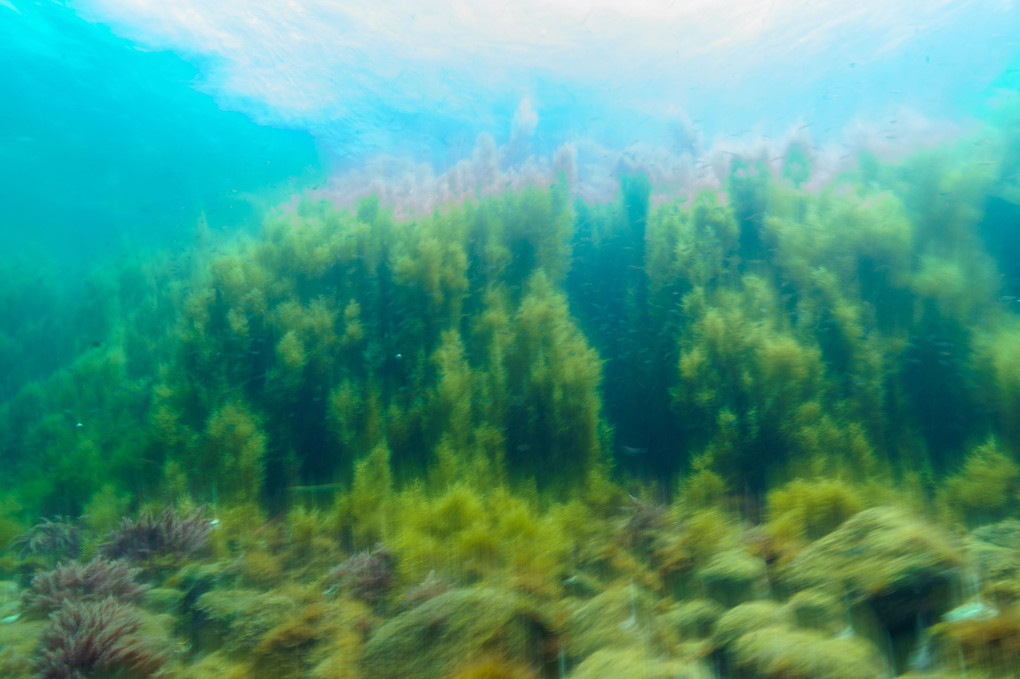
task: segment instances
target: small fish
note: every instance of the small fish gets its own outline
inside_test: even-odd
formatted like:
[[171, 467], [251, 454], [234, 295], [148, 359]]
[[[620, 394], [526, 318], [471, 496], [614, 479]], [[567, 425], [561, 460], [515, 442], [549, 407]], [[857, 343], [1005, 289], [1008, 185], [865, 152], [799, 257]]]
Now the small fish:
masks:
[[621, 449], [624, 454], [632, 456], [638, 456], [647, 454], [649, 449], [646, 447], [634, 447], [625, 445], [621, 445]]
[[296, 493], [306, 493], [329, 492], [337, 491], [342, 489], [342, 485], [338, 483], [331, 483], [329, 484], [294, 486], [289, 486], [286, 490]]

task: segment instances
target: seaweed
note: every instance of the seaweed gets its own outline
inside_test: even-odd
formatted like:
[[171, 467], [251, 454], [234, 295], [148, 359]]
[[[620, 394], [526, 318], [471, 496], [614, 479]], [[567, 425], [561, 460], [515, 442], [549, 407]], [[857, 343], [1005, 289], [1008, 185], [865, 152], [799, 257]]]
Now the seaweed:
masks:
[[113, 599], [105, 599], [97, 602], [65, 602], [54, 612], [40, 639], [37, 654], [34, 662], [36, 679], [82, 679], [95, 676], [114, 676], [135, 679], [165, 676], [164, 670], [168, 654], [151, 641], [141, 636], [142, 622], [130, 607]]
[[81, 529], [76, 522], [65, 516], [57, 516], [52, 520], [45, 518], [27, 531], [15, 537], [11, 543], [11, 547], [19, 547], [19, 558], [24, 559], [31, 555], [42, 555], [55, 561], [67, 558], [75, 559], [82, 549], [83, 537]]
[[97, 557], [85, 564], [74, 561], [62, 564], [51, 570], [34, 575], [30, 586], [22, 595], [22, 603], [27, 611], [42, 616], [52, 613], [66, 603], [98, 602], [109, 599], [124, 604], [137, 603], [150, 587], [137, 581], [140, 570], [118, 560], [111, 561], [101, 557]]
[[185, 514], [180, 514], [169, 506], [156, 516], [146, 509], [135, 519], [124, 518], [119, 526], [111, 531], [99, 547], [99, 553], [109, 559], [145, 560], [151, 557], [165, 555], [185, 557], [199, 554], [209, 548], [209, 537], [212, 530], [212, 521], [203, 517], [205, 507], [199, 507]]

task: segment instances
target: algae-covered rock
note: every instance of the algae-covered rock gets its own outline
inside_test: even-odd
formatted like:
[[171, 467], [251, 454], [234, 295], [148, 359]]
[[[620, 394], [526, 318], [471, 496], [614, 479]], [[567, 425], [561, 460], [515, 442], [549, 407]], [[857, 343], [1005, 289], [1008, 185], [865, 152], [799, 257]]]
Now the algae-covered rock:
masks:
[[966, 540], [967, 553], [973, 566], [977, 569], [983, 595], [1001, 605], [1011, 605], [1020, 601], [1020, 521], [1013, 519], [1007, 520], [981, 527], [972, 531]]
[[27, 679], [33, 676], [34, 665], [33, 660], [38, 647], [38, 642], [49, 621], [25, 618], [10, 622], [0, 622], [0, 675], [6, 679]]
[[728, 607], [732, 607], [749, 600], [760, 598], [767, 588], [767, 568], [764, 561], [741, 548], [724, 551], [716, 555], [697, 573], [708, 597]]
[[977, 528], [971, 533], [974, 538], [998, 547], [1016, 550], [1020, 550], [1020, 521], [1012, 518]]
[[0, 622], [6, 621], [13, 622], [19, 617], [21, 605], [21, 589], [15, 581], [0, 581]]
[[780, 581], [793, 591], [816, 588], [842, 599], [850, 610], [858, 631], [891, 651], [892, 663], [898, 671], [905, 669], [924, 620], [933, 620], [953, 606], [954, 592], [959, 591], [959, 575], [964, 564], [962, 545], [945, 530], [894, 508], [880, 507], [861, 512], [797, 556], [780, 571]]
[[848, 626], [848, 614], [845, 602], [822, 589], [811, 589], [798, 592], [790, 598], [786, 606], [793, 617], [797, 626], [801, 628], [815, 630], [832, 634], [839, 633]]
[[145, 593], [144, 600], [144, 605], [149, 609], [156, 612], [168, 614], [176, 614], [182, 609], [185, 593], [175, 588], [165, 587], [155, 587], [150, 589]]
[[780, 581], [795, 591], [816, 586], [838, 597], [845, 597], [851, 604], [870, 603], [879, 619], [889, 626], [909, 621], [912, 625], [918, 614], [938, 613], [948, 608], [950, 585], [954, 583], [963, 561], [959, 543], [946, 531], [895, 508], [874, 508], [859, 513], [830, 534], [816, 542], [780, 570]]
[[484, 659], [471, 661], [452, 675], [448, 675], [446, 679], [538, 679], [536, 671], [526, 665], [511, 663], [501, 658], [495, 657], [484, 658]]
[[669, 611], [662, 616], [662, 621], [672, 627], [683, 638], [703, 638], [708, 636], [717, 620], [724, 614], [726, 609], [717, 602], [707, 599], [696, 599], [671, 606]]
[[326, 615], [325, 609], [320, 604], [309, 604], [269, 631], [261, 635], [261, 639], [252, 651], [254, 671], [252, 673], [253, 679], [265, 677], [267, 679], [295, 679], [306, 675], [311, 661], [312, 652], [323, 634], [322, 622]]
[[257, 645], [264, 634], [283, 622], [297, 606], [289, 596], [276, 593], [262, 593], [254, 590], [240, 589], [214, 590], [202, 595], [196, 602], [196, 607], [204, 617], [193, 629], [193, 640], [199, 650], [215, 650], [221, 647], [228, 652], [248, 652]]
[[[883, 676], [885, 669], [881, 656], [872, 644], [857, 636], [837, 637], [822, 631], [797, 628], [805, 606], [804, 601], [783, 605], [769, 599], [742, 604], [728, 611], [717, 621], [711, 638], [717, 652], [716, 657], [725, 670], [722, 676], [736, 676], [746, 679], [845, 679]], [[829, 601], [819, 601], [819, 605], [828, 605]]]
[[742, 604], [726, 612], [716, 623], [712, 635], [712, 641], [717, 648], [725, 649], [745, 634], [763, 629], [774, 627], [793, 627], [794, 619], [788, 608], [770, 599]]
[[640, 647], [602, 649], [592, 654], [567, 675], [571, 679], [630, 679], [634, 677], [645, 679], [699, 679], [713, 676], [699, 661], [671, 659], [651, 656]]
[[748, 679], [860, 679], [885, 677], [888, 673], [882, 659], [874, 647], [860, 637], [835, 638], [815, 631], [792, 629], [779, 626], [753, 631], [741, 636], [729, 648], [729, 659], [738, 676]]
[[393, 677], [429, 679], [446, 676], [462, 667], [474, 657], [481, 658], [497, 654], [511, 662], [542, 666], [550, 662], [549, 626], [543, 614], [530, 601], [516, 594], [486, 587], [456, 589], [437, 596], [379, 626], [365, 644], [362, 663], [366, 678], [389, 678]]
[[941, 660], [941, 665], [961, 671], [965, 671], [972, 675], [980, 671], [995, 677], [1017, 676], [1020, 671], [1020, 606], [1011, 606], [1000, 611], [987, 607], [973, 607], [969, 615], [946, 616], [950, 619], [932, 627], [932, 656]]
[[566, 655], [573, 659], [584, 658], [598, 650], [611, 646], [625, 646], [640, 640], [662, 642], [662, 625], [653, 613], [654, 600], [645, 590], [634, 585], [612, 588], [587, 601], [573, 611], [563, 627]]
[[971, 563], [975, 569], [969, 589], [975, 589], [980, 582], [980, 594], [1002, 605], [1009, 605], [1020, 601], [1020, 551], [1000, 546], [969, 537], [966, 541], [968, 554]]

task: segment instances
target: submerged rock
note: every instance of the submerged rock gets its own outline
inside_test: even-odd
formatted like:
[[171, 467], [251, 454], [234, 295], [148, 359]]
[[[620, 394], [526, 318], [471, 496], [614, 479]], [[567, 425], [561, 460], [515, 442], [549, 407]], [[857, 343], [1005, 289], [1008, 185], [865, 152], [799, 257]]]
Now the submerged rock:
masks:
[[831, 534], [819, 540], [780, 570], [780, 581], [794, 591], [816, 587], [848, 600], [850, 604], [870, 603], [884, 623], [894, 623], [902, 618], [912, 621], [918, 613], [941, 613], [950, 608], [949, 585], [955, 583], [963, 560], [958, 542], [943, 529], [915, 518], [896, 508], [876, 508], [861, 512]]
[[744, 635], [765, 628], [784, 627], [792, 627], [795, 621], [792, 614], [788, 608], [774, 601], [768, 600], [761, 600], [740, 605], [726, 612], [716, 623], [713, 630], [712, 641], [717, 649], [725, 650], [738, 639]]
[[451, 590], [437, 596], [379, 626], [365, 644], [362, 662], [365, 677], [393, 677], [430, 679], [449, 675], [465, 665], [484, 657], [495, 655], [514, 663], [538, 667], [554, 664], [556, 654], [552, 648], [549, 626], [544, 616], [532, 602], [517, 594], [488, 587]]
[[999, 523], [983, 526], [972, 531], [967, 538], [967, 552], [976, 571], [972, 574], [974, 581], [971, 586], [969, 594], [981, 594], [1001, 606], [1012, 605], [1020, 602], [1020, 521], [1009, 519]]
[[297, 605], [291, 597], [275, 592], [263, 592], [247, 589], [226, 589], [207, 592], [198, 599], [195, 608], [203, 614], [201, 620], [196, 620], [191, 632], [192, 642], [197, 650], [205, 651], [222, 649], [232, 654], [247, 654], [255, 647], [266, 632], [280, 624], [293, 612]]
[[747, 633], [733, 643], [729, 652], [730, 664], [740, 677], [751, 679], [796, 679], [807, 677], [814, 679], [852, 679], [879, 678], [887, 675], [886, 667], [880, 655], [872, 645], [858, 637], [834, 638], [815, 631], [792, 629], [784, 627], [772, 627]]
[[1013, 519], [1007, 519], [1000, 522], [979, 527], [972, 531], [972, 536], [977, 539], [996, 546], [1013, 550], [1020, 550], [1020, 521]]
[[761, 597], [767, 591], [768, 585], [766, 564], [764, 560], [749, 553], [742, 548], [726, 550], [716, 555], [697, 573], [708, 597], [728, 607]]
[[696, 599], [676, 604], [662, 616], [662, 621], [670, 626], [684, 639], [692, 638], [697, 639], [708, 637], [715, 623], [725, 612], [725, 608], [716, 602], [708, 599]]
[[838, 598], [860, 626], [860, 631], [879, 645], [891, 646], [895, 668], [902, 669], [926, 621], [935, 620], [954, 606], [954, 591], [959, 591], [959, 581], [963, 563], [962, 547], [957, 540], [945, 530], [915, 517], [898, 508], [880, 507], [860, 512], [830, 534], [817, 541], [780, 570], [779, 578], [784, 587], [795, 592], [813, 587]]
[[[884, 676], [885, 664], [877, 648], [866, 639], [853, 635], [835, 635], [820, 630], [798, 628], [805, 609], [812, 604], [824, 605], [828, 602], [823, 598], [815, 599], [814, 595], [793, 605], [764, 600], [746, 603], [731, 609], [718, 620], [713, 631], [714, 656], [723, 676], [732, 676], [747, 679], [799, 679], [803, 678], [856, 679]], [[811, 615], [808, 622], [815, 622]]]
[[579, 661], [598, 650], [611, 646], [626, 646], [632, 643], [654, 640], [658, 649], [664, 648], [660, 627], [653, 610], [656, 601], [647, 591], [635, 585], [614, 587], [603, 592], [577, 607], [571, 614], [563, 626], [566, 656], [570, 659]]
[[849, 622], [845, 605], [840, 599], [824, 590], [816, 589], [799, 591], [788, 601], [786, 606], [800, 628], [815, 630], [831, 634], [838, 634], [847, 629]]
[[634, 677], [645, 679], [707, 679], [713, 675], [700, 661], [670, 659], [651, 656], [644, 650], [639, 647], [630, 648], [610, 648], [597, 651], [587, 658], [568, 674], [569, 679], [630, 679]]
[[1009, 607], [1000, 611], [977, 602], [958, 607], [932, 628], [931, 635], [933, 651], [941, 666], [951, 668], [974, 676], [981, 672], [986, 676], [1002, 677], [1015, 676], [1020, 668], [1020, 607]]

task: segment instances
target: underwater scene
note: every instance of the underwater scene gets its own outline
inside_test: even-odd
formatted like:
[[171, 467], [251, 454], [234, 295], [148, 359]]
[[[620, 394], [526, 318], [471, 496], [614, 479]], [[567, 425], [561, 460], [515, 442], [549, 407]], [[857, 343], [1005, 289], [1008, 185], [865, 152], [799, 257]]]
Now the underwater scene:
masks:
[[804, 0], [522, 0], [512, 3], [226, 0], [0, 0], [0, 677], [7, 679], [175, 678], [448, 679], [978, 679], [1020, 676], [1020, 8], [1014, 1], [817, 3]]

